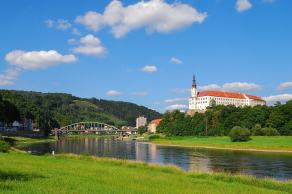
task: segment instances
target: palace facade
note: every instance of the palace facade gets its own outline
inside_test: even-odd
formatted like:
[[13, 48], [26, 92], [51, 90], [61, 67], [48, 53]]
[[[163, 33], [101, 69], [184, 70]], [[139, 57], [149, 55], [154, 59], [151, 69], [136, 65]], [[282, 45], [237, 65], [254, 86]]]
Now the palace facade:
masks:
[[198, 92], [195, 78], [193, 75], [193, 82], [191, 92], [191, 96], [189, 99], [189, 110], [192, 110], [205, 111], [207, 107], [211, 106], [212, 104], [219, 105], [233, 105], [237, 107], [250, 106], [263, 105], [267, 104], [266, 103], [261, 97], [247, 94], [221, 91], [204, 91]]

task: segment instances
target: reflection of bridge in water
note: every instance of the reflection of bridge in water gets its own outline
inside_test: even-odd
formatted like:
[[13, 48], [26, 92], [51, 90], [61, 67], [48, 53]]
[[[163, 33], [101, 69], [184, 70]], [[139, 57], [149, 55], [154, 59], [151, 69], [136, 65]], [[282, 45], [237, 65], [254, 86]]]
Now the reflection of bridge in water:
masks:
[[76, 123], [72, 124], [62, 127], [59, 129], [54, 129], [53, 131], [55, 135], [56, 139], [57, 138], [61, 136], [66, 135], [70, 133], [91, 133], [100, 134], [123, 135], [127, 134], [128, 135], [137, 133], [137, 130], [122, 130], [112, 125], [107, 124], [99, 122], [78, 122], [80, 123]]

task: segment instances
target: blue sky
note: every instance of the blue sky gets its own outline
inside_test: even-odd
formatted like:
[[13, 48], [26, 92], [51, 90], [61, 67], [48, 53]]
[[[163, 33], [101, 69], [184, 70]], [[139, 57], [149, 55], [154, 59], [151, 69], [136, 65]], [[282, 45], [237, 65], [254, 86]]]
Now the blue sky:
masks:
[[161, 112], [173, 108], [186, 108], [193, 73], [195, 73], [201, 90], [208, 89], [224, 90], [248, 93], [262, 96], [271, 104], [278, 100], [283, 102], [292, 98], [292, 1], [288, 0], [183, 0], [179, 1], [167, 0], [136, 1], [132, 0], [118, 1], [82, 0], [45, 0], [41, 1], [33, 0], [18, 1], [14, 0], [3, 0], [0, 4], [0, 20], [1, 24], [0, 37], [0, 88], [5, 89], [27, 90], [47, 92], [64, 92], [83, 97], [91, 97], [134, 102], [157, 110]]

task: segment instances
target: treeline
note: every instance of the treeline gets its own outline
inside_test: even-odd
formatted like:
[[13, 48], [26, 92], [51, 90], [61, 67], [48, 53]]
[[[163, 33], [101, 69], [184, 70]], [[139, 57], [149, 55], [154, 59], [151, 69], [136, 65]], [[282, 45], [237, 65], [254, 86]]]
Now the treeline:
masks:
[[89, 99], [76, 97], [69, 94], [57, 93], [47, 93], [6, 90], [0, 90], [0, 123], [11, 123], [16, 120], [20, 120], [23, 118], [32, 119], [34, 123], [34, 127], [36, 128], [49, 130], [77, 122], [84, 121], [97, 121], [118, 126], [127, 125], [135, 126], [135, 118], [140, 115], [145, 115], [149, 120], [161, 117], [160, 113], [142, 106], [139, 106], [135, 104], [126, 102], [112, 101], [93, 98]]
[[163, 115], [163, 120], [157, 128], [157, 132], [164, 133], [168, 135], [189, 136], [189, 135], [200, 136], [206, 135], [211, 136], [219, 136], [228, 135], [230, 131], [233, 127], [238, 126], [249, 129], [252, 131], [257, 131], [261, 128], [273, 128], [277, 130], [280, 135], [292, 135], [292, 99], [285, 104], [277, 103], [273, 106], [237, 107], [232, 105], [226, 106], [219, 105], [208, 109], [204, 114], [197, 113], [192, 117], [178, 111], [168, 112]]

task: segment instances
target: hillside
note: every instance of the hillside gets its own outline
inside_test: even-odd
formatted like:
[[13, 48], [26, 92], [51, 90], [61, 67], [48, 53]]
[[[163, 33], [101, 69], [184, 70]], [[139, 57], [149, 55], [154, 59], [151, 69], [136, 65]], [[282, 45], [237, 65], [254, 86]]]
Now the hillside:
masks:
[[127, 102], [105, 100], [93, 98], [89, 99], [76, 97], [70, 94], [58, 93], [45, 93], [8, 90], [0, 90], [0, 122], [10, 122], [22, 118], [32, 118], [35, 126], [39, 128], [50, 129], [57, 127], [62, 126], [76, 122], [85, 121], [97, 121], [115, 125], [117, 126], [126, 125], [135, 126], [135, 118], [140, 115], [144, 115], [149, 120], [157, 118], [161, 116], [160, 113], [142, 106]]

